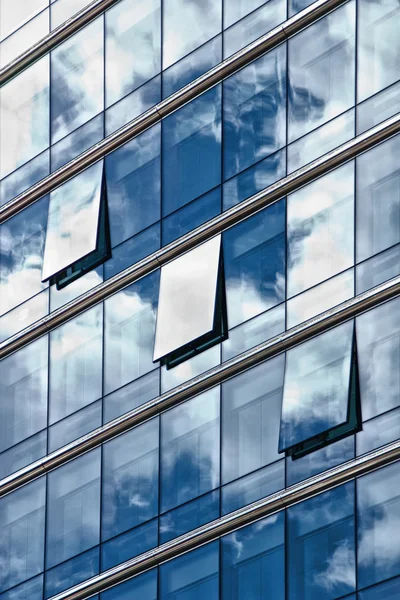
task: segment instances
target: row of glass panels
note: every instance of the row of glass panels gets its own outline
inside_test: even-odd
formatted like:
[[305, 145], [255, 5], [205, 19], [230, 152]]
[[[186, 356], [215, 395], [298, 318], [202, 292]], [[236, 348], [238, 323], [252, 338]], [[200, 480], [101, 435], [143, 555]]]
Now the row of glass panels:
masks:
[[[10, 198], [11, 189], [24, 173], [5, 178], [33, 158], [38, 157], [32, 168], [41, 172], [30, 177], [42, 177], [48, 169], [53, 170], [159, 101], [161, 96], [160, 55], [156, 53], [160, 46], [159, 5], [147, 4], [146, 9], [131, 0], [124, 0], [107, 11], [105, 26], [101, 16], [1, 88], [1, 145], [0, 177], [3, 181], [2, 202]], [[356, 21], [356, 3], [351, 1], [288, 41], [288, 66], [286, 62], [286, 44], [228, 79], [224, 87], [223, 121], [226, 135], [223, 179], [227, 179], [286, 144], [286, 119], [287, 141], [291, 142], [345, 112], [398, 80], [397, 58], [399, 47], [397, 32], [400, 13], [396, 5], [358, 0]], [[221, 138], [220, 99], [216, 93], [207, 100], [192, 103], [167, 122], [167, 145], [187, 145], [194, 134], [214, 146]], [[165, 67], [179, 58], [175, 56], [165, 65], [162, 78], [163, 96], [167, 96], [222, 60], [220, 37], [216, 37], [170, 69]], [[201, 9], [202, 19], [197, 18], [197, 4], [175, 3], [177, 9], [172, 22], [184, 28], [191, 44], [196, 39], [183, 14], [188, 10], [201, 36], [204, 17], [213, 28], [218, 22], [211, 17], [218, 4], [212, 1], [208, 12]], [[286, 4], [276, 11], [275, 0], [270, 1], [255, 12], [254, 21], [260, 29], [253, 36], [261, 35], [270, 28], [257, 14], [262, 10], [278, 23], [285, 19]], [[233, 28], [237, 32], [228, 54], [254, 39], [245, 28], [237, 29], [241, 22]], [[174, 52], [181, 52], [177, 39], [184, 44], [188, 40], [171, 29]], [[47, 156], [39, 157], [51, 144], [51, 165]], [[188, 125], [187, 119], [190, 112], [195, 116]], [[105, 129], [103, 109], [107, 109]], [[164, 30], [164, 45], [169, 42]], [[79, 133], [79, 127], [86, 123], [86, 127]], [[187, 177], [194, 178], [190, 169]]]
[[[340, 350], [351, 323], [343, 324], [289, 351], [284, 355], [276, 357], [140, 425], [50, 473], [47, 477], [47, 502], [45, 498], [45, 476], [0, 499], [0, 517], [3, 534], [0, 543], [1, 553], [8, 562], [0, 578], [4, 590], [40, 573], [45, 568], [50, 569], [102, 543], [103, 565], [105, 569], [199, 525], [337, 464], [399, 438], [400, 430], [400, 336], [398, 315], [400, 300], [395, 299], [356, 318], [357, 354], [363, 426], [357, 436], [348, 436], [297, 460], [281, 460], [278, 451], [279, 433], [303, 437], [332, 426], [339, 412], [347, 407], [350, 380], [345, 376], [346, 362]], [[1, 374], [1, 383], [6, 386], [15, 373], [31, 368], [30, 373], [2, 393], [2, 439], [46, 422], [47, 372], [37, 364], [38, 357], [45, 363], [48, 346], [44, 338], [2, 362], [9, 368]], [[102, 410], [104, 422], [159, 394], [157, 370], [148, 375], [110, 395], [92, 404], [49, 429], [49, 441], [56, 447], [91, 426], [100, 425]], [[57, 376], [64, 382], [64, 401], [74, 402], [101, 384], [101, 347], [95, 339], [68, 363], [59, 360], [55, 373], [50, 374], [50, 387]], [[115, 336], [104, 366], [117, 374], [132, 358], [132, 342], [135, 332], [128, 326], [125, 337]], [[19, 456], [5, 453], [0, 457], [3, 470], [14, 460], [44, 449], [44, 432], [29, 439]], [[44, 564], [44, 540], [45, 506], [47, 506], [46, 559]], [[387, 571], [380, 567], [375, 570], [382, 579]], [[76, 328], [69, 345], [79, 338]], [[348, 565], [347, 559], [340, 553], [338, 559]], [[56, 339], [53, 351], [61, 351]], [[64, 568], [77, 571], [73, 563]], [[23, 362], [22, 351], [31, 362]]]
[[[400, 594], [399, 561], [400, 546], [396, 534], [400, 510], [399, 463], [395, 463], [252, 524], [164, 564], [96, 596], [102, 600], [139, 598], [143, 600], [196, 600], [207, 597], [211, 600], [260, 600], [267, 598], [297, 600], [396, 600]], [[44, 480], [40, 479], [30, 486], [29, 502], [36, 504], [36, 513], [30, 515], [30, 523], [24, 522], [23, 510], [26, 505], [21, 490], [12, 507], [13, 514], [20, 513], [20, 522], [6, 525], [0, 545], [6, 552], [2, 570], [8, 569], [6, 582], [23, 570], [25, 577], [42, 569], [45, 540]], [[106, 543], [100, 551], [96, 548], [45, 573], [44, 584], [42, 574], [0, 595], [1, 600], [40, 600], [47, 598], [96, 574], [105, 567], [111, 555]], [[46, 544], [48, 556], [58, 552], [67, 538], [81, 539], [96, 535], [96, 525], [89, 514], [95, 495], [95, 486], [92, 482], [90, 504], [81, 502], [81, 512], [86, 519], [80, 530], [66, 529], [66, 521], [59, 517], [66, 514], [66, 504], [74, 505], [74, 515], [78, 509], [79, 500], [60, 498], [56, 480], [49, 478], [46, 526]], [[156, 527], [131, 541], [131, 553], [139, 553], [157, 543]], [[159, 534], [169, 528], [166, 521]]]

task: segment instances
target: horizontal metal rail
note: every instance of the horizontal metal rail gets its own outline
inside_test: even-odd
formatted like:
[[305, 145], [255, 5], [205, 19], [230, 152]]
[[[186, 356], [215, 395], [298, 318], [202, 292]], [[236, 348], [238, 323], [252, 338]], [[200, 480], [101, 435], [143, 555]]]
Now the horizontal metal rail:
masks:
[[[346, 0], [318, 0], [314, 3], [255, 41], [237, 52], [195, 80], [128, 123], [124, 126], [87, 150], [4, 205], [0, 209], [0, 223], [4, 221], [100, 159], [147, 129], [188, 102], [211, 88], [255, 59], [342, 4]], [[98, 1], [92, 4], [102, 4]]]
[[398, 114], [316, 160], [226, 211], [185, 235], [88, 291], [0, 344], [0, 359], [8, 355], [75, 316], [84, 311], [187, 251], [229, 228], [304, 185], [335, 168], [400, 131], [400, 114]]
[[0, 87], [37, 60], [89, 23], [110, 7], [120, 0], [94, 0], [74, 15], [41, 39], [1, 69], [0, 70]]
[[394, 442], [296, 484], [290, 487], [228, 514], [224, 516], [123, 563], [52, 597], [50, 600], [83, 600], [90, 597], [175, 557], [217, 539], [242, 527], [292, 506], [297, 503], [350, 481], [356, 477], [363, 475], [391, 463], [400, 458], [400, 440]]
[[4, 495], [109, 440], [135, 426], [191, 397], [207, 390], [265, 360], [279, 354], [320, 333], [400, 294], [400, 275], [391, 280], [379, 285], [320, 314], [296, 326], [221, 364], [113, 420], [99, 428], [5, 478], [0, 481], [0, 496]]

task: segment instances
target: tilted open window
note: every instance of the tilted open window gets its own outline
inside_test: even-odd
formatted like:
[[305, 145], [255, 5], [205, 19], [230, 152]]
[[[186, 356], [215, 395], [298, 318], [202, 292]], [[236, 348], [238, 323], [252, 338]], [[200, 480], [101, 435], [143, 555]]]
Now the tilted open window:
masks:
[[356, 342], [353, 322], [347, 322], [304, 343], [286, 353], [286, 359], [279, 441], [279, 453], [283, 452], [295, 459], [359, 430], [361, 422]]
[[176, 259], [161, 268], [161, 274], [156, 333], [153, 362], [160, 360], [169, 369], [198, 353], [227, 338], [227, 326], [225, 288], [221, 242], [221, 236], [219, 235]]
[[50, 280], [50, 284], [55, 284], [59, 290], [111, 257], [106, 190], [103, 161], [100, 161], [51, 192], [50, 197], [42, 275], [42, 281]]

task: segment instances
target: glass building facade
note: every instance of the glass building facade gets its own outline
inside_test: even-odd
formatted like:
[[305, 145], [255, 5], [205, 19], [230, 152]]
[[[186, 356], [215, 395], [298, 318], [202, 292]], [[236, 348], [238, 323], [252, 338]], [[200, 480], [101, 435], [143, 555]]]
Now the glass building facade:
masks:
[[133, 600], [398, 600], [400, 596], [400, 437], [400, 6], [393, 0], [94, 0], [0, 0], [0, 600]]

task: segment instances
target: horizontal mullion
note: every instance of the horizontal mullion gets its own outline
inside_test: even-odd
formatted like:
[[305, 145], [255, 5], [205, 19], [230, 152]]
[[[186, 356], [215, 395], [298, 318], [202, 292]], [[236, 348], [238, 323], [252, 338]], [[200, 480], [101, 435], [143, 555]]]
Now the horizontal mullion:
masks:
[[81, 313], [120, 290], [148, 274], [182, 254], [252, 215], [313, 180], [352, 159], [359, 154], [373, 147], [377, 144], [400, 132], [400, 114], [398, 114], [319, 158], [224, 212], [119, 273], [66, 304], [0, 344], [0, 360], [44, 334]]
[[217, 519], [123, 563], [50, 598], [50, 600], [83, 600], [161, 564], [193, 549], [217, 539], [242, 527], [292, 506], [297, 503], [321, 493], [332, 489], [353, 479], [389, 464], [400, 458], [400, 440], [398, 440], [303, 481]]
[[[5, 204], [0, 209], [0, 223], [8, 219], [66, 181], [144, 131], [191, 100], [218, 84], [225, 78], [231, 75], [260, 56], [278, 45], [342, 4], [349, 0], [318, 0], [311, 5], [220, 63], [167, 98], [163, 100], [81, 154]], [[94, 4], [106, 4], [105, 0], [97, 0]], [[116, 0], [108, 0], [109, 5]]]
[[215, 386], [238, 374], [303, 342], [400, 294], [400, 275], [338, 305], [292, 328], [225, 362], [132, 410], [44, 457], [0, 481], [0, 496], [5, 495], [40, 476], [62, 465], [139, 424], [182, 402]]

